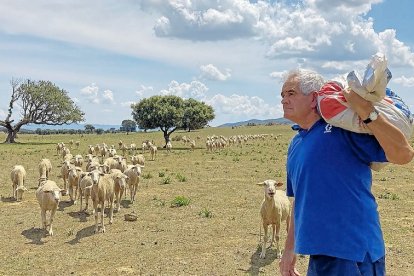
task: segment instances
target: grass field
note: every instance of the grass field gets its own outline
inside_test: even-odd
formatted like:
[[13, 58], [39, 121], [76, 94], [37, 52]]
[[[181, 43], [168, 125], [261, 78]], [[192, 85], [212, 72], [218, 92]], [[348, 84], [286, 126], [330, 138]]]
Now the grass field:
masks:
[[[258, 126], [235, 128], [210, 128], [192, 132], [175, 132], [172, 137], [179, 135], [200, 136], [194, 152], [180, 142], [173, 142], [172, 154], [160, 149], [155, 161], [149, 161], [149, 154], [145, 152], [146, 162], [135, 203], [130, 205], [129, 196], [121, 202], [123, 208], [114, 215], [114, 223], [110, 226], [106, 217], [106, 233], [93, 234], [94, 216], [79, 212], [79, 205], [72, 205], [66, 195], [61, 202], [54, 221], [54, 237], [45, 236], [41, 229], [40, 208], [35, 198], [38, 175], [37, 165], [41, 158], [50, 158], [53, 166], [51, 179], [63, 187], [60, 171], [61, 158], [56, 154], [56, 143], [61, 142], [68, 143], [71, 139], [80, 141], [79, 149], [73, 148], [71, 153], [85, 155], [89, 144], [105, 143], [117, 145], [120, 138], [125, 144], [136, 143], [139, 147], [144, 140], [154, 140], [159, 149], [163, 145], [162, 132], [147, 133], [88, 135], [57, 135], [51, 136], [19, 135], [17, 144], [0, 144], [0, 196], [0, 243], [2, 247], [0, 255], [0, 275], [259, 275], [278, 275], [278, 262], [272, 249], [267, 251], [266, 259], [260, 259], [259, 234], [259, 211], [264, 192], [256, 183], [271, 178], [285, 182], [285, 166], [287, 146], [294, 133], [288, 126]], [[414, 218], [412, 211], [414, 204], [414, 176], [412, 163], [404, 166], [389, 165], [383, 171], [374, 173], [373, 190], [378, 202], [387, 250], [387, 275], [414, 275]], [[212, 153], [205, 151], [205, 139], [209, 135], [265, 134], [275, 135], [264, 140], [250, 140], [241, 147], [234, 146]], [[21, 203], [11, 199], [12, 187], [10, 177], [11, 167], [17, 164], [23, 165], [28, 173], [27, 190]], [[298, 261], [298, 269], [304, 276], [306, 272], [307, 257], [301, 256]], [[124, 221], [124, 215], [133, 211], [138, 214], [138, 220], [134, 222]], [[287, 235], [282, 231], [282, 245]], [[1, 132], [0, 141], [4, 141], [6, 136]], [[172, 208], [173, 204], [184, 204], [184, 206]]]

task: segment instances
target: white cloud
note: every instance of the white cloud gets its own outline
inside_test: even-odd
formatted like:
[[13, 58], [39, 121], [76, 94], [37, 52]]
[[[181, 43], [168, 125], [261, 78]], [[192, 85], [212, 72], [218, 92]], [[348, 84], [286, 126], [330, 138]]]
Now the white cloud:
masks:
[[178, 83], [178, 82], [174, 80], [172, 81], [171, 81], [168, 88], [160, 91], [161, 95], [173, 95], [178, 96], [184, 98], [193, 98], [198, 100], [202, 100], [206, 97], [206, 93], [208, 90], [207, 86], [201, 82], [197, 81], [193, 81], [190, 83]]
[[402, 76], [394, 79], [392, 80], [398, 84], [401, 84], [402, 86], [409, 87], [414, 87], [414, 77], [405, 77], [404, 75]]
[[142, 98], [146, 95], [152, 95], [154, 90], [152, 86], [148, 86], [140, 85], [140, 89], [136, 91], [136, 94], [140, 97], [138, 98]]
[[283, 71], [279, 71], [279, 72], [277, 71], [271, 72], [270, 75], [271, 78], [276, 79], [282, 80], [283, 78], [287, 73], [287, 71], [285, 70]]
[[129, 101], [125, 102], [121, 102], [120, 104], [122, 107], [126, 107], [130, 108], [132, 104], [133, 104], [137, 103], [133, 101]]
[[85, 96], [89, 102], [96, 104], [100, 103], [98, 96], [99, 88], [95, 83], [92, 83], [92, 84], [85, 87], [81, 89], [81, 95]]
[[102, 97], [103, 99], [103, 103], [110, 104], [111, 104], [115, 103], [113, 95], [113, 92], [110, 90], [105, 90], [103, 93]]
[[217, 94], [210, 99], [205, 102], [212, 105], [216, 112], [224, 114], [229, 114], [239, 116], [243, 118], [274, 118], [278, 114], [280, 110], [275, 106], [271, 106], [265, 102], [262, 98], [255, 96], [252, 97], [234, 94], [230, 96], [226, 96], [221, 94]]
[[209, 65], [204, 65], [200, 66], [200, 71], [201, 69], [202, 73], [200, 77], [203, 79], [214, 80], [220, 81], [224, 81], [230, 78], [231, 76], [230, 69], [226, 69], [224, 74], [223, 72], [222, 72], [216, 67], [212, 64], [207, 64]]

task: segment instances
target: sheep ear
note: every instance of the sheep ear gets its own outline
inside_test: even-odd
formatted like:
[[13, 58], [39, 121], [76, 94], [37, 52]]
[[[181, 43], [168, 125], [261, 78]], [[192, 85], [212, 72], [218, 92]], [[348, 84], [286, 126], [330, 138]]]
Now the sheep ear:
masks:
[[282, 182], [278, 182], [277, 181], [276, 186], [280, 187], [278, 186], [283, 186], [283, 183]]
[[256, 185], [262, 186], [266, 183], [263, 182], [259, 182], [261, 183], [257, 183]]

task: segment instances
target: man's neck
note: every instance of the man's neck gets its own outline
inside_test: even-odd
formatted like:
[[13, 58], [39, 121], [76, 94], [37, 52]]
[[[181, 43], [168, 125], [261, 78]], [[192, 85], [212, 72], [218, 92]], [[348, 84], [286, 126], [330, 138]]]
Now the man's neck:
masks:
[[312, 113], [309, 117], [305, 118], [302, 122], [298, 122], [298, 124], [302, 129], [306, 129], [306, 130], [311, 128], [316, 122], [320, 120], [321, 116], [320, 115], [316, 113]]

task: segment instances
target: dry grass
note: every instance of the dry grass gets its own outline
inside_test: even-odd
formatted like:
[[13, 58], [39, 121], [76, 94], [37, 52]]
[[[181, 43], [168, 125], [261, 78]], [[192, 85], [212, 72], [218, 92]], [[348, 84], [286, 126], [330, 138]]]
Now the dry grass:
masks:
[[[147, 161], [143, 173], [148, 177], [141, 180], [135, 204], [129, 204], [129, 197], [121, 202], [123, 207], [114, 217], [114, 224], [107, 226], [106, 233], [93, 234], [94, 217], [79, 212], [79, 206], [71, 205], [67, 195], [63, 198], [55, 218], [53, 237], [46, 237], [41, 229], [40, 210], [34, 195], [38, 177], [37, 164], [41, 158], [50, 158], [54, 167], [51, 179], [64, 186], [60, 174], [60, 159], [56, 154], [56, 142], [68, 143], [70, 139], [82, 141], [79, 149], [73, 149], [72, 153], [86, 155], [87, 145], [104, 142], [116, 145], [120, 139], [127, 143], [141, 144], [143, 140], [154, 140], [159, 149], [162, 144], [162, 133], [150, 133], [89, 135], [56, 135], [52, 136], [20, 135], [17, 145], [0, 144], [0, 193], [2, 199], [0, 203], [0, 243], [3, 249], [0, 254], [0, 275], [200, 275], [212, 275], [277, 274], [278, 264], [274, 250], [269, 250], [265, 260], [259, 259], [259, 210], [263, 194], [256, 182], [271, 178], [284, 181], [287, 145], [294, 133], [286, 126], [231, 128], [212, 128], [190, 133], [182, 132], [173, 135], [201, 136], [194, 152], [180, 142], [174, 142], [171, 155], [160, 149], [156, 161]], [[387, 251], [387, 275], [413, 275], [414, 219], [411, 212], [414, 200], [414, 181], [413, 168], [410, 164], [405, 166], [388, 165], [381, 173], [374, 173], [373, 189], [379, 205]], [[281, 135], [278, 140], [272, 139], [250, 141], [242, 148], [234, 146], [216, 153], [208, 153], [204, 146], [206, 135], [258, 134], [259, 133]], [[28, 189], [21, 203], [10, 200], [11, 192], [10, 170], [14, 164], [22, 164], [28, 172]], [[191, 201], [188, 205], [172, 208], [172, 202], [180, 196]], [[298, 263], [299, 271], [306, 275], [307, 257], [300, 257]], [[124, 220], [124, 215], [133, 211], [137, 213], [138, 221], [130, 222]], [[145, 153], [146, 159], [150, 160], [149, 153]], [[283, 243], [286, 233], [281, 233]], [[0, 139], [4, 141], [5, 135], [1, 134]]]

